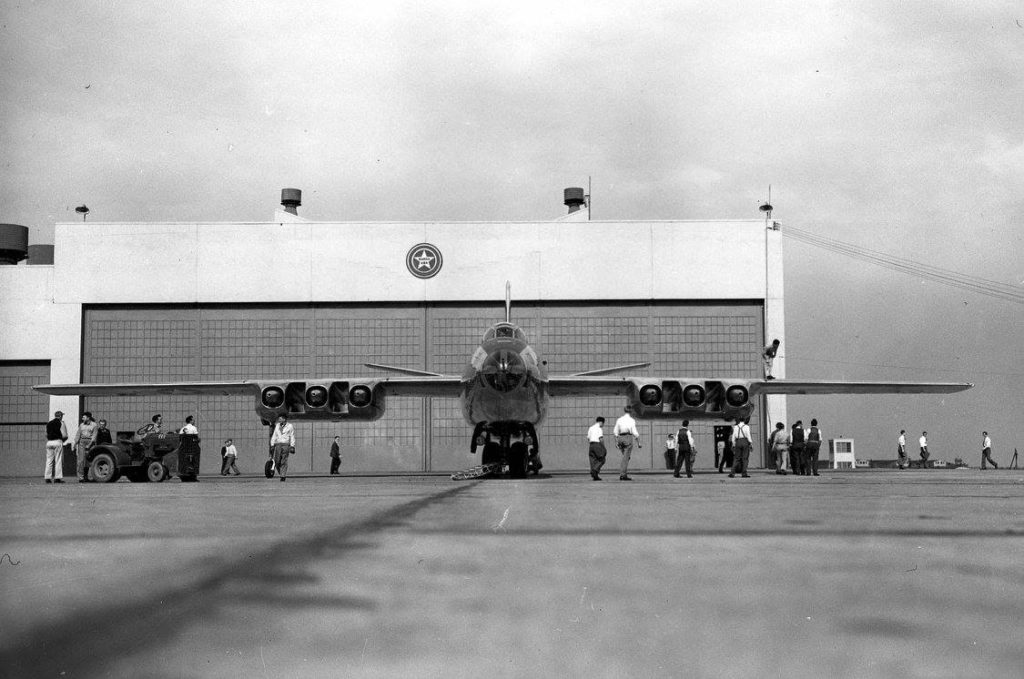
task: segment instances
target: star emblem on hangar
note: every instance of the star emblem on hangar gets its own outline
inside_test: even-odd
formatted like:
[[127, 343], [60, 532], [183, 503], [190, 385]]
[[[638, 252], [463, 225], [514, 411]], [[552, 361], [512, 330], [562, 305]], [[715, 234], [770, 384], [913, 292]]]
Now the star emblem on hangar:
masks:
[[433, 277], [440, 271], [443, 261], [440, 250], [434, 245], [427, 243], [421, 243], [411, 247], [406, 256], [406, 262], [407, 268], [412, 275], [418, 278], [424, 279]]

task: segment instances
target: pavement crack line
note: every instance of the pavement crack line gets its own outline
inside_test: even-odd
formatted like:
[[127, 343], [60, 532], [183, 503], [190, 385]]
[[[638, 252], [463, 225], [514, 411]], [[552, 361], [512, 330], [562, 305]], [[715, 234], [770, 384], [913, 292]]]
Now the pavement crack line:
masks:
[[[210, 571], [196, 580], [152, 594], [142, 599], [130, 599], [75, 612], [57, 622], [45, 622], [17, 631], [9, 630], [4, 648], [0, 650], [0, 676], [58, 676], [71, 669], [77, 677], [101, 676], [105, 665], [132, 655], [138, 648], [137, 638], [124, 630], [141, 629], [159, 629], [165, 638], [214, 613], [221, 606], [230, 604], [241, 588], [258, 592], [267, 590], [267, 583], [284, 573], [294, 574], [301, 565], [311, 563], [329, 553], [338, 554], [350, 550], [366, 548], [365, 537], [399, 525], [427, 507], [447, 501], [476, 486], [479, 482], [460, 485], [381, 511], [362, 520], [280, 541], [260, 551], [246, 553], [234, 559], [204, 568]], [[64, 644], [66, 639], [75, 639], [75, 645]]]

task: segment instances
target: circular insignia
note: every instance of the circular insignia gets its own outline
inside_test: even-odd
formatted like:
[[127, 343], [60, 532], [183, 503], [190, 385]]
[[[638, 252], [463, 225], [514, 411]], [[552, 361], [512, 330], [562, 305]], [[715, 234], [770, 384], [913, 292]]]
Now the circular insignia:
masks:
[[443, 261], [441, 253], [437, 247], [428, 243], [419, 243], [409, 250], [406, 257], [406, 264], [410, 273], [418, 278], [425, 279], [433, 277], [440, 271]]

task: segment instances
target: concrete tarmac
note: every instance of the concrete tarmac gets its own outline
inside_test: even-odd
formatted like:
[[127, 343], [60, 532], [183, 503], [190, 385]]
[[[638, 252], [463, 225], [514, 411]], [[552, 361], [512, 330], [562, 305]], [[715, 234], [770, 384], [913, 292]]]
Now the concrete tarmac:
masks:
[[365, 477], [203, 478], [198, 482], [44, 485], [40, 479], [0, 479], [0, 677], [1024, 677], [1024, 471], [855, 470], [799, 478], [755, 470], [749, 480], [705, 472], [692, 479], [673, 479], [669, 473], [641, 474], [623, 483], [611, 472], [598, 484], [584, 474], [558, 474], [531, 479], [454, 482], [442, 476]]

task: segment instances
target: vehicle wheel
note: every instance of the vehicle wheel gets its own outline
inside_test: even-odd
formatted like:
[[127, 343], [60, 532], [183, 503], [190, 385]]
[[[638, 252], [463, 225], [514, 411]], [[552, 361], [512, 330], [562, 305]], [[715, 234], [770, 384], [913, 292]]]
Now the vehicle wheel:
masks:
[[94, 458], [90, 466], [90, 470], [93, 478], [96, 482], [115, 482], [119, 476], [116, 461], [113, 455], [107, 452], [100, 452]]
[[501, 462], [501, 448], [499, 444], [495, 442], [487, 442], [484, 446], [481, 456], [481, 464], [483, 465]]
[[510, 446], [508, 458], [509, 472], [511, 478], [525, 478], [527, 474], [528, 452], [525, 443], [521, 442], [516, 442]]
[[167, 468], [159, 461], [150, 461], [146, 467], [146, 478], [151, 482], [162, 482], [167, 478], [168, 472]]

